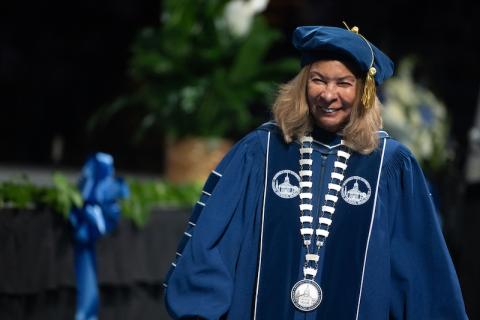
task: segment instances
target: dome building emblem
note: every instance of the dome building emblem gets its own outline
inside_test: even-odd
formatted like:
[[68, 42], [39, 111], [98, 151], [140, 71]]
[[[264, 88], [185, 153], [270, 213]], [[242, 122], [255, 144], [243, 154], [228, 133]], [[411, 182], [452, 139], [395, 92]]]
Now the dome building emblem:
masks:
[[300, 183], [300, 176], [296, 173], [290, 170], [283, 170], [276, 173], [272, 180], [272, 189], [279, 197], [287, 199], [293, 198], [297, 196], [300, 192], [299, 181]]
[[341, 194], [342, 198], [348, 203], [352, 205], [361, 205], [368, 201], [370, 197], [371, 193], [371, 187], [368, 181], [362, 177], [356, 176], [352, 176], [345, 180], [342, 185]]

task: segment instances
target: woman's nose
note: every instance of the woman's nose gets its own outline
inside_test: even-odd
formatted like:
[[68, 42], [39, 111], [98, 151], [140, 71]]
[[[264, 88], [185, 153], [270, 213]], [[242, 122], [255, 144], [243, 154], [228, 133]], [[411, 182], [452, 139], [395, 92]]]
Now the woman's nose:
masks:
[[331, 102], [335, 100], [337, 96], [336, 91], [336, 89], [332, 86], [326, 86], [320, 95], [323, 100], [325, 100], [325, 102]]

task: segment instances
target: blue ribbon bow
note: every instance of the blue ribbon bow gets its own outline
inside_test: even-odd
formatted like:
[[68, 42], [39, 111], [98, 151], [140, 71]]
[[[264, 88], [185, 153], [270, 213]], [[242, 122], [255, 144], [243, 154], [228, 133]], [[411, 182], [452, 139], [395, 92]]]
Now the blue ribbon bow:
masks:
[[99, 296], [96, 272], [95, 243], [97, 239], [111, 231], [117, 226], [120, 215], [120, 209], [117, 200], [128, 196], [129, 192], [128, 185], [120, 178], [114, 176], [113, 158], [109, 154], [97, 153], [88, 159], [83, 168], [79, 183], [79, 187], [84, 203], [82, 208], [75, 208], [70, 212], [69, 219], [74, 229], [75, 265], [77, 292], [76, 320], [94, 320], [98, 319]]

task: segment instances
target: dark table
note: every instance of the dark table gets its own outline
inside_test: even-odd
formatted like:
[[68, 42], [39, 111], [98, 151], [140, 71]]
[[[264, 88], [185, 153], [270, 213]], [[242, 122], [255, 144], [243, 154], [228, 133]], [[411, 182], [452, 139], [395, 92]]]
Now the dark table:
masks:
[[[74, 319], [75, 307], [75, 281], [73, 249], [70, 225], [63, 217], [48, 210], [17, 210], [1, 209], [0, 214], [0, 320], [45, 319]], [[121, 220], [116, 230], [97, 242], [97, 272], [100, 289], [100, 310], [99, 319], [127, 320], [132, 319], [169, 319], [163, 304], [163, 281], [175, 253], [178, 242], [186, 226], [191, 209], [157, 209], [152, 212], [150, 221], [143, 227], [139, 228], [130, 221], [125, 219]]]

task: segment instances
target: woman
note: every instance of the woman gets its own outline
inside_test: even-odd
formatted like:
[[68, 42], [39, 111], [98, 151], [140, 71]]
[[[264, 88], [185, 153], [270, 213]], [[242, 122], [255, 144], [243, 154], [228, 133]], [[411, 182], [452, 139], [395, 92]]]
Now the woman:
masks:
[[166, 281], [166, 304], [173, 318], [236, 319], [465, 319], [466, 315], [456, 274], [436, 219], [436, 212], [422, 172], [411, 153], [381, 130], [380, 108], [375, 92], [376, 87], [393, 74], [393, 64], [389, 58], [358, 33], [358, 28], [346, 29], [322, 26], [296, 28], [292, 44], [302, 53], [302, 69], [294, 79], [282, 87], [273, 108], [275, 122], [265, 124], [238, 142], [207, 180], [202, 196], [195, 207], [186, 232]]

